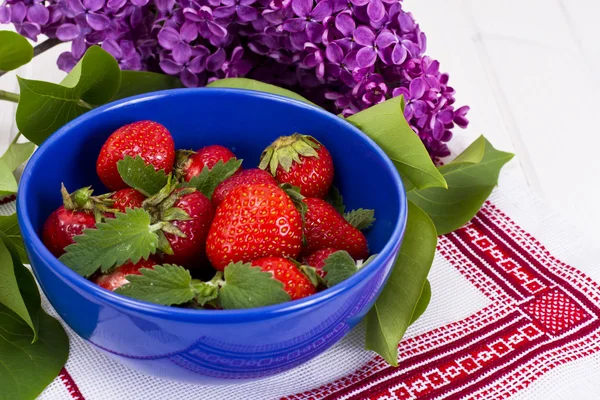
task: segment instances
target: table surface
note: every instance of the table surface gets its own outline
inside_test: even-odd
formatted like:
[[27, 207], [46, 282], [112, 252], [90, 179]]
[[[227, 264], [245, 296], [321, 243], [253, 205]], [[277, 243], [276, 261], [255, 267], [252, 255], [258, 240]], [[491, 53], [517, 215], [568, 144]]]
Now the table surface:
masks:
[[[596, 130], [600, 123], [597, 94], [600, 88], [600, 26], [597, 22], [600, 6], [598, 0], [505, 0], [500, 2], [492, 0], [405, 0], [405, 9], [412, 12], [428, 37], [428, 55], [440, 60], [442, 70], [450, 72], [451, 84], [457, 91], [457, 103], [471, 105], [469, 128], [455, 131], [456, 140], [470, 142], [483, 133], [499, 149], [515, 152], [518, 156], [507, 167], [520, 171], [516, 176], [525, 182], [552, 207], [571, 220], [578, 229], [594, 238], [596, 225], [600, 225], [600, 209], [597, 205], [600, 189], [594, 178], [600, 174], [600, 164], [596, 162], [596, 151], [600, 151], [600, 139]], [[17, 87], [15, 76], [58, 82], [65, 75], [55, 66], [56, 57], [69, 46], [61, 45], [41, 55], [30, 64], [0, 78], [0, 89], [16, 91]], [[17, 132], [14, 122], [15, 106], [3, 101], [0, 105], [0, 152]], [[584, 389], [574, 387], [567, 398], [588, 398]], [[12, 29], [1, 24], [0, 29]]]

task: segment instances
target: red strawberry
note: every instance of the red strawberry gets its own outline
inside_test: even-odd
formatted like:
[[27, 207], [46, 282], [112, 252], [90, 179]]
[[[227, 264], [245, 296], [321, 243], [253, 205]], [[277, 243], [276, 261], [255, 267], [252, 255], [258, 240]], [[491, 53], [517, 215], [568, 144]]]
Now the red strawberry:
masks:
[[[164, 233], [174, 254], [164, 256], [163, 262], [166, 263], [174, 264], [193, 269], [202, 265], [206, 258], [205, 247], [206, 240], [214, 214], [214, 209], [209, 199], [201, 193], [194, 190], [193, 192], [183, 195], [174, 203], [173, 207], [180, 209], [186, 212], [190, 218], [189, 220], [175, 220], [171, 221], [172, 225], [185, 235], [185, 238], [172, 233]], [[177, 189], [174, 194], [182, 191], [187, 189]]]
[[304, 254], [311, 254], [319, 250], [327, 248], [334, 248], [340, 250], [345, 250], [355, 259], [365, 259], [369, 256], [367, 241], [362, 232], [347, 222], [341, 214], [331, 205], [322, 199], [314, 198], [305, 198], [304, 201], [308, 207], [305, 217], [305, 230], [304, 232], [307, 244], [304, 250]]
[[104, 275], [99, 275], [91, 280], [96, 284], [110, 291], [112, 291], [128, 283], [129, 283], [126, 278], [127, 275], [142, 275], [139, 271], [142, 268], [147, 268], [151, 269], [157, 265], [154, 261], [141, 259], [138, 263], [134, 264], [130, 261], [116, 268], [109, 273]]
[[95, 227], [96, 221], [92, 212], [86, 211], [67, 210], [64, 206], [61, 206], [51, 214], [46, 221], [43, 228], [42, 239], [45, 246], [49, 249], [51, 253], [58, 257], [65, 253], [64, 249], [69, 245], [74, 243], [73, 238], [75, 236], [81, 235], [83, 230]]
[[[142, 194], [134, 189], [130, 188], [126, 188], [117, 191], [113, 193], [110, 199], [114, 202], [111, 207], [114, 211], [126, 212], [127, 208], [141, 208], [146, 197]], [[105, 218], [115, 218], [115, 214], [112, 212], [103, 213]]]
[[281, 137], [277, 140], [263, 152], [259, 168], [265, 169], [269, 168], [270, 172], [280, 183], [288, 183], [299, 188], [302, 196], [324, 198], [327, 194], [334, 178], [334, 172], [333, 161], [328, 150], [315, 139], [310, 136], [297, 134]]
[[290, 296], [292, 300], [300, 299], [316, 293], [316, 289], [315, 288], [307, 276], [303, 274], [300, 270], [294, 263], [287, 259], [279, 257], [266, 257], [252, 261], [252, 265], [260, 267], [264, 271], [272, 272], [274, 278], [280, 281], [284, 284], [284, 289]]
[[207, 245], [207, 255], [214, 268], [221, 271], [231, 262], [248, 262], [259, 258], [271, 256], [296, 258], [300, 252], [302, 239], [302, 224], [300, 212], [296, 209], [293, 202], [284, 191], [275, 185], [260, 183], [256, 184], [238, 186], [219, 205], [208, 236]]
[[210, 170], [220, 161], [226, 162], [231, 159], [236, 159], [235, 154], [225, 147], [218, 145], [211, 145], [202, 148], [195, 152], [185, 151], [178, 152], [178, 167], [180, 174], [184, 177], [185, 181], [189, 181], [194, 177], [199, 175], [205, 166]]
[[127, 208], [141, 208], [146, 197], [142, 194], [136, 190], [131, 188], [125, 188], [127, 189], [122, 189], [114, 193], [111, 198], [114, 202], [111, 207], [122, 212], [125, 212]]
[[95, 197], [91, 196], [93, 191], [88, 187], [82, 188], [69, 195], [64, 185], [60, 188], [63, 199], [63, 205], [50, 214], [45, 222], [42, 233], [42, 240], [46, 247], [58, 258], [65, 253], [64, 248], [74, 243], [73, 237], [80, 235], [84, 229], [95, 228], [96, 223], [101, 217], [102, 213], [108, 211], [110, 203], [107, 199], [107, 195]]
[[151, 121], [140, 121], [121, 127], [110, 136], [101, 149], [96, 165], [97, 174], [105, 185], [112, 190], [116, 190], [128, 187], [121, 178], [117, 169], [117, 162], [127, 155], [135, 158], [139, 155], [147, 165], [151, 165], [157, 170], [164, 170], [167, 174], [172, 171], [175, 158], [175, 151], [173, 138], [167, 129], [159, 123]]
[[323, 278], [325, 277], [326, 273], [321, 269], [325, 266], [325, 261], [330, 255], [339, 250], [332, 248], [324, 248], [313, 253], [307, 257], [304, 258], [303, 263], [315, 268], [316, 272]]
[[277, 185], [277, 182], [273, 176], [267, 172], [256, 168], [247, 170], [240, 171], [220, 183], [215, 189], [212, 196], [212, 201], [216, 208], [230, 192], [235, 188], [241, 185], [247, 184], [262, 183]]

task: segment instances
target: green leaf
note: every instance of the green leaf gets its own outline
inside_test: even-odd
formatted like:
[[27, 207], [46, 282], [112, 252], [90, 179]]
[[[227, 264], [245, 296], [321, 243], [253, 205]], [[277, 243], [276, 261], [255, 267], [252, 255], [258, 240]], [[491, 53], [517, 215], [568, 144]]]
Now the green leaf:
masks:
[[179, 266], [175, 265], [166, 264], [162, 266], [156, 266], [152, 269], [142, 268], [139, 272], [143, 275], [129, 275], [125, 278], [129, 281], [129, 283], [115, 290], [117, 293], [137, 299], [153, 303], [165, 305], [176, 305], [185, 303], [191, 301], [195, 296], [195, 291], [192, 285], [192, 279], [189, 271]]
[[242, 164], [242, 160], [232, 158], [224, 163], [221, 159], [210, 170], [205, 165], [200, 174], [194, 177], [188, 182], [184, 184], [185, 186], [194, 187], [208, 198], [210, 199], [215, 189], [220, 183], [234, 174]]
[[452, 162], [439, 168], [448, 183], [448, 189], [432, 188], [409, 192], [408, 198], [427, 213], [433, 221], [439, 234], [446, 234], [459, 228], [472, 219], [497, 184], [500, 170], [515, 155], [496, 150], [482, 135]]
[[193, 281], [192, 284], [193, 285], [195, 294], [194, 299], [199, 305], [203, 306], [209, 302], [218, 298], [218, 291], [219, 287], [217, 285], [210, 282]]
[[3, 161], [8, 167], [12, 171], [13, 171], [26, 161], [27, 161], [34, 151], [35, 149], [35, 144], [29, 142], [25, 143], [12, 143], [2, 157], [0, 157], [0, 161]]
[[12, 169], [8, 166], [4, 160], [0, 160], [0, 197], [3, 197], [7, 195], [11, 195], [17, 193], [17, 182], [13, 174]]
[[437, 234], [434, 225], [425, 212], [409, 202], [408, 211], [408, 220], [401, 249], [390, 276], [376, 303], [367, 315], [366, 348], [374, 351], [381, 355], [390, 365], [397, 366], [397, 352], [398, 344], [412, 320], [416, 310], [434, 257], [437, 241]]
[[135, 159], [130, 156], [126, 156], [117, 162], [117, 168], [121, 177], [126, 184], [140, 192], [146, 196], [149, 197], [157, 193], [166, 185], [168, 178], [164, 170], [156, 171], [152, 165], [147, 165], [139, 154]]
[[302, 273], [310, 280], [313, 285], [313, 286], [318, 287], [320, 286], [327, 287], [327, 282], [318, 274], [316, 269], [314, 267], [306, 265], [299, 265], [299, 267]]
[[13, 214], [0, 216], [0, 229], [6, 236], [9, 241], [13, 244], [17, 251], [21, 262], [24, 264], [28, 264], [29, 262], [25, 250], [22, 237], [20, 231], [18, 223], [17, 214], [15, 213]]
[[305, 98], [292, 91], [273, 85], [250, 79], [244, 78], [226, 78], [228, 79], [215, 80], [206, 86], [210, 88], [230, 88], [250, 90], [269, 93], [291, 98], [306, 103], [317, 106]]
[[[69, 342], [66, 334], [60, 323], [43, 311], [37, 285], [31, 272], [21, 264], [17, 250], [5, 234], [0, 231], [0, 261], [1, 279], [0, 296], [5, 297], [10, 296], [12, 305], [0, 304], [0, 389], [0, 400], [34, 399], [48, 385], [52, 382], [66, 362]], [[10, 273], [9, 267], [13, 267], [14, 277]], [[17, 292], [13, 285], [16, 280], [18, 287]], [[10, 257], [6, 257], [6, 250]], [[26, 310], [22, 310], [24, 303]]]
[[33, 400], [57, 377], [67, 360], [69, 347], [69, 340], [63, 328], [59, 322], [40, 309], [39, 318], [39, 339], [33, 343], [34, 335], [29, 326], [7, 307], [0, 305], [0, 389], [0, 400]]
[[33, 48], [26, 38], [16, 33], [8, 31], [0, 31], [0, 70], [5, 71], [10, 71], [28, 63], [33, 57]]
[[238, 262], [229, 264], [224, 271], [225, 282], [220, 289], [218, 298], [222, 307], [228, 309], [254, 308], [282, 303], [291, 300], [289, 295], [285, 292], [283, 283], [273, 278], [272, 272], [262, 272], [260, 267], [254, 267], [249, 263]]
[[421, 295], [413, 313], [410, 324], [411, 325], [418, 320], [422, 314], [426, 311], [431, 299], [431, 288], [430, 283], [427, 279], [424, 284]]
[[380, 146], [393, 162], [408, 187], [412, 184], [416, 188], [421, 189], [432, 187], [446, 187], [446, 182], [433, 163], [428, 153], [420, 139], [405, 120], [401, 107], [402, 97], [396, 97], [371, 107], [347, 118], [347, 120], [360, 129]]
[[365, 261], [360, 260], [355, 262], [348, 252], [340, 250], [333, 253], [326, 258], [324, 262], [323, 271], [326, 272], [325, 279], [329, 288], [347, 279], [373, 260], [377, 255], [372, 255]]
[[[23, 298], [20, 292], [16, 270], [20, 266], [14, 265], [12, 256], [5, 243], [4, 240], [0, 240], [0, 303], [12, 311], [30, 327], [35, 339], [37, 339], [37, 330], [35, 325]], [[20, 267], [25, 268], [21, 265]]]
[[370, 209], [366, 209], [358, 208], [360, 209], [350, 211], [350, 212], [344, 214], [344, 217], [351, 225], [360, 230], [364, 230], [370, 228], [376, 220], [374, 217], [374, 210]]
[[97, 46], [91, 46], [80, 61], [60, 84], [18, 78], [20, 89], [20, 99], [16, 114], [17, 125], [22, 134], [35, 144], [40, 144], [58, 129], [71, 120], [88, 111], [95, 106], [103, 104], [111, 100], [115, 95], [120, 85], [121, 74], [116, 60], [108, 53]]
[[68, 88], [73, 89], [75, 95], [86, 103], [96, 106], [104, 104], [110, 101], [118, 91], [121, 81], [121, 72], [117, 62], [112, 55], [98, 46], [93, 46], [88, 49], [83, 57], [63, 80], [60, 85]]
[[82, 235], [74, 237], [75, 244], [67, 246], [65, 254], [60, 257], [61, 261], [77, 273], [86, 277], [90, 276], [100, 268], [104, 273], [116, 265], [121, 265], [130, 260], [135, 264], [141, 259], [148, 259], [149, 255], [155, 253], [158, 245], [158, 236], [156, 232], [161, 228], [160, 224], [150, 225], [151, 219], [150, 214], [142, 208], [129, 209], [124, 213], [116, 213], [116, 218], [107, 220], [96, 225], [96, 229], [85, 229]]
[[183, 87], [180, 80], [177, 77], [168, 75], [142, 71], [135, 71], [123, 70], [121, 73], [121, 84], [117, 93], [114, 97], [112, 101], [124, 98], [146, 93], [163, 90], [179, 88]]
[[343, 198], [339, 191], [335, 186], [331, 186], [330, 190], [325, 200], [335, 208], [339, 213], [343, 215], [345, 211], [345, 206], [343, 200]]

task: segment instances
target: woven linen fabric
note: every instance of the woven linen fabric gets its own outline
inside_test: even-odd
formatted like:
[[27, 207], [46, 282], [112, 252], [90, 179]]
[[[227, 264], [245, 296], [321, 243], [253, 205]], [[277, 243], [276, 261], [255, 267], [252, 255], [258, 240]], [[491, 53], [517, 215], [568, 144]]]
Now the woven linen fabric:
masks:
[[[460, 399], [568, 399], [573, 387], [587, 386], [589, 392], [600, 393], [597, 378], [600, 364], [600, 253], [590, 240], [581, 237], [516, 179], [514, 162], [502, 174], [499, 186], [474, 219], [457, 232], [440, 237], [436, 255], [429, 277], [432, 289], [432, 302], [424, 314], [407, 332], [398, 349], [400, 362], [398, 368], [388, 367], [380, 357], [363, 349], [364, 328], [360, 325], [326, 353], [291, 371], [261, 381], [227, 386], [207, 386], [176, 383], [142, 375], [111, 360], [76, 335], [66, 326], [71, 345], [70, 357], [61, 374], [38, 398], [44, 400], [167, 399], [171, 400], [254, 399]], [[14, 203], [0, 206], [1, 213], [13, 213]], [[45, 310], [56, 316], [50, 305], [44, 300]]]

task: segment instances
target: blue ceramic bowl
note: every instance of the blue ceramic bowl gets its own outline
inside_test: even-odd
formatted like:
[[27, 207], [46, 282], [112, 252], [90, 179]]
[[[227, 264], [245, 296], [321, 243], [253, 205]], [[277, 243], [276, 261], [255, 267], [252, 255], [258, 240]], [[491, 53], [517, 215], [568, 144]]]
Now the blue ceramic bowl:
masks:
[[[257, 379], [286, 371], [315, 357], [337, 342], [362, 319], [375, 300], [389, 275], [401, 243], [407, 216], [406, 196], [398, 173], [385, 153], [363, 133], [342, 119], [318, 108], [282, 97], [257, 92], [222, 89], [183, 89], [142, 95], [113, 103], [89, 112], [66, 125], [40, 146], [28, 164], [21, 179], [17, 205], [20, 225], [34, 272], [46, 296], [65, 322], [79, 335], [105, 354], [130, 367], [151, 375], [181, 381], [204, 383], [218, 383]], [[47, 250], [40, 239], [43, 224], [48, 215], [62, 203], [59, 191], [61, 181], [71, 190], [92, 184], [99, 194], [104, 188], [95, 174], [95, 162], [102, 144], [113, 131], [125, 124], [146, 119], [157, 121], [165, 125], [174, 136], [176, 148], [199, 148], [213, 143], [230, 147], [244, 162], [246, 168], [257, 165], [261, 151], [277, 137], [297, 132], [313, 135], [330, 150], [335, 163], [336, 181], [348, 209], [363, 207], [375, 209], [377, 221], [367, 235], [371, 251], [380, 255], [361, 271], [339, 285], [304, 299], [258, 309], [219, 311], [180, 309], [151, 304], [112, 293], [79, 276], [64, 265]]]

